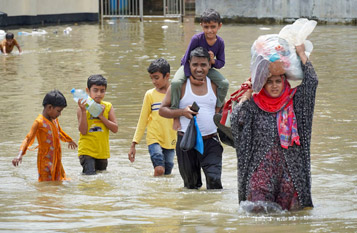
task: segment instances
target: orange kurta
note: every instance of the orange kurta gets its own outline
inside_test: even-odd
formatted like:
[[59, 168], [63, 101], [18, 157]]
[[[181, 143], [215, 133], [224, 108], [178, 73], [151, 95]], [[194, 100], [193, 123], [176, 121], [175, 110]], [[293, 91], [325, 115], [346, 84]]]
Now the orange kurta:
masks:
[[35, 137], [36, 137], [39, 144], [38, 147], [38, 154], [37, 161], [39, 178], [37, 179], [40, 181], [57, 181], [66, 180], [65, 172], [62, 165], [61, 158], [62, 158], [60, 141], [69, 142], [73, 139], [65, 133], [61, 128], [58, 119], [51, 121], [47, 119], [41, 114], [35, 120], [29, 133], [28, 133], [21, 146], [21, 150], [23, 155], [25, 154], [28, 148], [33, 144]]

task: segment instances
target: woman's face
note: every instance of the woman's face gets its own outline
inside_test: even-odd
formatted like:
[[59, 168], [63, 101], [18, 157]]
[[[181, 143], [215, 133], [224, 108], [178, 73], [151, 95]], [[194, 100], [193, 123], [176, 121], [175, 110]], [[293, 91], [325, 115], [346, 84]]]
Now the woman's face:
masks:
[[272, 97], [275, 98], [280, 96], [283, 90], [284, 85], [284, 81], [282, 77], [279, 75], [274, 75], [268, 78], [266, 83], [264, 86], [265, 91]]

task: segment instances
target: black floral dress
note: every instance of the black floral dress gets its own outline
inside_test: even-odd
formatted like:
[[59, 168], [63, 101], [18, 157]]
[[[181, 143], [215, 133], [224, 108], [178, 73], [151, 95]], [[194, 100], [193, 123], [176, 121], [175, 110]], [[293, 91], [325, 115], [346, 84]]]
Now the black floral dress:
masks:
[[242, 104], [235, 107], [231, 116], [232, 132], [238, 160], [238, 188], [239, 202], [247, 200], [254, 201], [272, 201], [278, 203], [284, 209], [290, 209], [300, 207], [313, 207], [311, 196], [311, 181], [310, 148], [312, 124], [316, 92], [318, 81], [315, 71], [310, 61], [306, 61], [306, 65], [302, 64], [304, 74], [304, 78], [302, 82], [298, 87], [293, 99], [294, 111], [296, 116], [298, 128], [298, 133], [300, 137], [300, 146], [296, 145], [291, 146], [287, 149], [281, 148], [279, 139], [276, 118], [276, 114], [269, 113], [262, 110], [257, 106], [253, 100], [247, 101]]

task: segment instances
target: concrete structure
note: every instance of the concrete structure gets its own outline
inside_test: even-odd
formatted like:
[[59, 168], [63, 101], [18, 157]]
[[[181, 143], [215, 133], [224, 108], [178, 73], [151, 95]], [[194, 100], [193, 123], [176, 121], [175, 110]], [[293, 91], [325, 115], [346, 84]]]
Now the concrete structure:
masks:
[[336, 24], [357, 24], [357, 0], [276, 0], [204, 0], [196, 0], [196, 16], [199, 16], [205, 9], [210, 8], [216, 9], [222, 16], [226, 22], [253, 23], [281, 23], [290, 22], [295, 19], [303, 17], [316, 20], [320, 23]]
[[91, 21], [98, 21], [99, 17], [99, 4], [98, 0], [0, 0], [0, 26], [3, 27], [17, 25], [30, 25], [35, 24], [58, 23], [72, 22]]

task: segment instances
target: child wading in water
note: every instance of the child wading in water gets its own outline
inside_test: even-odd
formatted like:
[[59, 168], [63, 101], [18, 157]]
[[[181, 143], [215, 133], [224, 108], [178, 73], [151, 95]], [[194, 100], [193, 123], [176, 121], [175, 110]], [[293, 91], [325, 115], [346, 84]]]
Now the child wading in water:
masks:
[[18, 49], [20, 54], [22, 52], [21, 48], [16, 40], [15, 38], [14, 40], [14, 34], [9, 32], [10, 33], [6, 33], [5, 38], [0, 44], [0, 51], [5, 55], [11, 53], [15, 45]]
[[[229, 86], [229, 82], [216, 69], [222, 68], [225, 64], [225, 50], [224, 40], [220, 37], [217, 34], [222, 25], [220, 14], [213, 9], [208, 9], [203, 12], [200, 19], [203, 32], [200, 33], [193, 36], [184, 56], [181, 61], [181, 66], [177, 71], [171, 83], [171, 108], [176, 109], [178, 108], [181, 96], [181, 88], [183, 84], [191, 74], [189, 61], [191, 51], [198, 47], [202, 47], [208, 50], [210, 57], [211, 68], [207, 75], [213, 83], [217, 85], [217, 97], [216, 110], [217, 112], [223, 106]], [[182, 129], [178, 118], [175, 118], [173, 127], [176, 131]]]
[[106, 170], [108, 163], [108, 158], [110, 158], [109, 137], [109, 130], [115, 134], [118, 130], [118, 126], [115, 115], [114, 108], [111, 103], [103, 100], [105, 96], [107, 88], [107, 80], [102, 75], [96, 74], [98, 75], [91, 75], [87, 81], [87, 88], [86, 90], [90, 97], [92, 99], [97, 103], [102, 105], [103, 110], [98, 117], [93, 117], [85, 107], [86, 101], [78, 100], [78, 105], [77, 116], [79, 125], [78, 128], [80, 132], [80, 138], [78, 144], [78, 154], [80, 163], [83, 168], [83, 174], [88, 175], [95, 175], [97, 171], [102, 171]]
[[158, 112], [162, 101], [164, 99], [166, 92], [170, 85], [169, 79], [170, 75], [170, 64], [164, 59], [160, 58], [152, 62], [148, 68], [152, 82], [155, 87], [147, 91], [144, 98], [141, 112], [134, 137], [128, 155], [129, 160], [134, 163], [136, 151], [135, 147], [140, 141], [147, 127], [147, 135], [146, 140], [151, 158], [154, 168], [154, 176], [158, 176], [171, 174], [172, 169], [174, 165], [174, 161], [176, 141], [176, 131], [172, 129], [173, 120], [161, 117]]
[[61, 128], [57, 118], [61, 115], [61, 111], [67, 106], [66, 99], [60, 91], [55, 90], [46, 94], [43, 101], [43, 112], [35, 120], [30, 131], [23, 142], [18, 156], [12, 160], [13, 165], [17, 166], [22, 162], [22, 158], [28, 149], [33, 143], [36, 136], [39, 144], [37, 162], [39, 176], [38, 181], [57, 181], [66, 180], [65, 172], [62, 165], [61, 158], [62, 158], [60, 140], [68, 143], [68, 148], [75, 149], [77, 145]]

